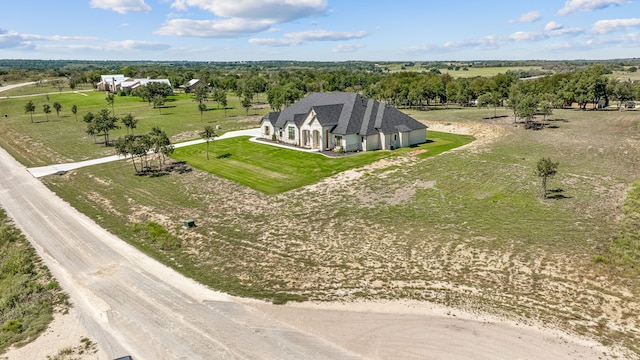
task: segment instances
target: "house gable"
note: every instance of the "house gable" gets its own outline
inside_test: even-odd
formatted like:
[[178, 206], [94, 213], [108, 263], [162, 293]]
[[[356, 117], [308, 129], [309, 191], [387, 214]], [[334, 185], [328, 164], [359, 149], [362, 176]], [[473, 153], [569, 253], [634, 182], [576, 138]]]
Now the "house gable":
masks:
[[[355, 93], [339, 92], [331, 93], [313, 93], [280, 112], [267, 114], [261, 122], [261, 126], [268, 120], [273, 127], [280, 135], [279, 141], [291, 143], [295, 140], [290, 138], [288, 127], [293, 126], [296, 131], [296, 145], [327, 150], [339, 145], [334, 140], [338, 138], [345, 150], [351, 151], [393, 148], [415, 144], [426, 141], [426, 126], [407, 115], [390, 106]], [[319, 142], [324, 145], [318, 147]]]

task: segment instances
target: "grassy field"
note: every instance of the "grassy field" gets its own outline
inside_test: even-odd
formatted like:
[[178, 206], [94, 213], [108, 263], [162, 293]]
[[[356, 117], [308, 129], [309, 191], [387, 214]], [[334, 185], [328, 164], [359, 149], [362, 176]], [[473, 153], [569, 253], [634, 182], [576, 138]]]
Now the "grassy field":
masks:
[[429, 142], [414, 147], [401, 149], [397, 151], [375, 151], [336, 157], [328, 157], [313, 153], [308, 153], [251, 142], [246, 138], [236, 138], [210, 142], [209, 161], [206, 156], [206, 143], [177, 149], [172, 157], [197, 168], [268, 194], [281, 193], [307, 185], [315, 184], [322, 179], [353, 168], [358, 168], [384, 158], [402, 156], [410, 152], [420, 152], [421, 157], [432, 156], [472, 141], [472, 137], [433, 132], [429, 132]]
[[[629, 192], [640, 176], [640, 112], [555, 110], [546, 129], [532, 132], [514, 124], [508, 109], [498, 109], [497, 118], [488, 119], [494, 110], [469, 108], [410, 112], [435, 129], [470, 132], [477, 139], [466, 146], [437, 155], [411, 151], [360, 163], [357, 167], [308, 179], [291, 189], [256, 190], [259, 178], [251, 170], [232, 182], [221, 173], [253, 161], [239, 150], [249, 145], [238, 139], [229, 143], [213, 142], [211, 149], [215, 166], [199, 165], [195, 159], [203, 157], [201, 146], [183, 150], [190, 166], [180, 165], [164, 176], [135, 176], [131, 164], [124, 161], [90, 167], [42, 179], [51, 189], [112, 232], [176, 269], [214, 288], [239, 295], [263, 298], [278, 302], [294, 300], [416, 299], [501, 315], [527, 323], [542, 323], [595, 338], [607, 344], [621, 344], [640, 355], [640, 279], [638, 269], [637, 191]], [[543, 156], [560, 162], [559, 173], [548, 182], [553, 198], [540, 199], [540, 179], [534, 174], [535, 163]], [[47, 122], [31, 125], [17, 103], [14, 115], [22, 120], [3, 123], [2, 127], [33, 142], [32, 131]], [[51, 154], [82, 154], [62, 141], [52, 139], [43, 131], [37, 141], [48, 144]], [[184, 122], [181, 126], [200, 125], [196, 106], [188, 98], [177, 98], [193, 109], [192, 120], [171, 115], [146, 118], [147, 124], [169, 118]], [[23, 153], [26, 163], [37, 163], [40, 155], [29, 153], [16, 142], [14, 152]], [[275, 179], [291, 170], [280, 168], [254, 169], [256, 174], [275, 173]], [[290, 158], [290, 154], [260, 149], [260, 156]], [[244, 127], [242, 115], [229, 119], [228, 129]], [[117, 98], [116, 108], [147, 106]], [[185, 219], [195, 219], [196, 229], [180, 228]], [[184, 134], [188, 131], [167, 125], [173, 134]], [[94, 99], [101, 104], [103, 93]]]
[[[466, 67], [462, 66], [457, 70], [454, 69], [450, 70], [446, 68], [440, 69], [441, 73], [447, 73], [456, 78], [477, 77], [475, 76], [491, 77], [499, 74], [503, 74], [508, 71], [512, 71], [516, 72], [521, 71], [527, 71], [533, 69], [538, 70], [542, 70], [542, 66], [522, 67], [478, 67], [468, 66]], [[419, 63], [412, 67], [402, 66], [404, 64], [396, 64], [388, 66], [390, 72], [398, 72], [403, 71], [416, 72], [429, 71], [430, 69], [426, 63], [423, 67]], [[464, 67], [468, 70], [463, 70]]]
[[9, 221], [4, 212], [0, 210], [0, 355], [11, 345], [19, 346], [31, 341], [44, 331], [53, 318], [53, 314], [57, 311], [64, 311], [68, 308], [67, 298], [49, 272], [36, 255], [34, 250], [29, 243]]
[[[104, 107], [111, 110], [106, 101], [104, 92], [90, 92], [53, 94], [13, 98], [0, 98], [0, 114], [7, 114], [7, 117], [0, 118], [0, 131], [4, 136], [0, 137], [0, 145], [27, 166], [38, 166], [56, 163], [85, 160], [115, 153], [112, 147], [101, 146], [102, 138], [96, 139], [98, 146], [92, 137], [85, 134], [86, 127], [82, 120], [83, 116], [89, 112], [95, 113]], [[198, 104], [187, 94], [179, 94], [170, 97], [162, 109], [156, 109], [139, 98], [130, 96], [116, 96], [114, 106], [116, 117], [131, 113], [139, 122], [135, 132], [142, 133], [150, 131], [153, 126], [158, 126], [166, 132], [174, 142], [196, 138], [206, 124], [217, 124], [225, 131], [258, 126], [260, 117], [269, 110], [260, 106], [247, 112], [240, 106], [238, 97], [229, 95], [228, 110], [218, 109], [216, 102], [206, 102], [208, 110], [204, 112], [201, 120]], [[59, 118], [54, 111], [48, 115], [48, 122], [42, 108], [45, 103], [52, 104], [57, 101], [63, 106]], [[24, 105], [32, 100], [36, 108], [32, 123], [30, 114], [24, 112]], [[110, 134], [111, 140], [125, 135], [126, 129], [122, 128]], [[37, 91], [40, 87], [27, 87], [23, 92]], [[77, 119], [71, 111], [73, 104], [78, 108]], [[29, 144], [28, 148], [22, 144]]]

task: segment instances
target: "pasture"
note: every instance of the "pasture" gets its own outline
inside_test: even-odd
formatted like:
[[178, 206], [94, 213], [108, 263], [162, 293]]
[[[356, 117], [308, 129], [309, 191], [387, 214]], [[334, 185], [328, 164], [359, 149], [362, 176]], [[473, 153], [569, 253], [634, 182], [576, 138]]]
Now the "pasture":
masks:
[[[205, 284], [232, 294], [269, 299], [276, 303], [295, 300], [417, 299], [479, 312], [497, 314], [526, 323], [553, 326], [640, 352], [638, 245], [625, 235], [637, 233], [636, 210], [627, 195], [640, 176], [640, 113], [633, 111], [595, 111], [555, 110], [544, 130], [533, 131], [514, 125], [508, 109], [498, 109], [498, 118], [487, 119], [490, 110], [470, 108], [409, 112], [431, 126], [430, 130], [451, 131], [473, 135], [476, 140], [465, 146], [432, 157], [413, 151], [376, 159], [300, 184], [300, 188], [265, 191], [205, 171], [182, 166], [161, 176], [136, 176], [126, 160], [42, 178], [47, 186], [104, 227], [163, 262]], [[26, 164], [41, 164], [45, 159], [93, 157], [101, 151], [78, 130], [64, 141], [52, 138], [63, 135], [50, 129], [72, 119], [31, 124], [17, 102], [10, 119], [1, 126], [22, 140], [1, 142], [12, 146]], [[175, 103], [184, 102], [192, 113], [147, 115], [140, 121], [149, 127], [155, 122], [176, 138], [200, 129], [198, 108], [189, 98], [177, 96]], [[551, 199], [540, 198], [540, 180], [533, 171], [538, 158], [549, 157], [560, 163], [558, 174], [549, 180]], [[240, 157], [240, 152], [221, 148], [247, 145], [213, 142], [212, 149], [221, 161]], [[124, 108], [149, 110], [147, 104], [117, 97], [116, 112]], [[229, 129], [245, 127], [243, 108], [224, 124]], [[187, 158], [202, 157], [202, 148], [185, 149]], [[260, 182], [260, 172], [247, 171], [245, 178]], [[180, 227], [186, 218], [195, 220], [195, 230]], [[47, 148], [46, 154], [30, 153], [28, 149]], [[93, 98], [100, 104], [105, 94]], [[79, 139], [87, 144], [71, 145]], [[226, 121], [221, 117], [205, 121]], [[181, 123], [180, 128], [167, 119]]]
[[[0, 98], [0, 114], [7, 114], [7, 117], [0, 118], [0, 131], [7, 136], [0, 137], [0, 145], [27, 166], [38, 166], [56, 163], [79, 161], [114, 154], [113, 148], [104, 146], [101, 136], [95, 139], [86, 133], [86, 126], [81, 119], [89, 112], [95, 113], [104, 108], [112, 110], [106, 101], [104, 92], [91, 91], [76, 93], [51, 93], [47, 95], [39, 95], [9, 98]], [[160, 110], [134, 96], [115, 96], [114, 108], [116, 117], [130, 114], [139, 120], [135, 133], [145, 133], [150, 131], [152, 127], [158, 126], [168, 134], [173, 142], [188, 140], [200, 137], [199, 133], [205, 125], [220, 126], [225, 131], [256, 127], [261, 116], [269, 110], [262, 105], [257, 105], [247, 111], [241, 107], [239, 99], [229, 93], [227, 110], [218, 107], [216, 102], [206, 101], [207, 110], [202, 113], [202, 118], [197, 104], [189, 94], [178, 94], [169, 97], [165, 105]], [[57, 101], [63, 106], [59, 117], [54, 110], [47, 116], [42, 109], [44, 104], [52, 104]], [[24, 106], [28, 101], [32, 101], [36, 108], [32, 124], [30, 113], [25, 113]], [[126, 134], [126, 129], [122, 127], [110, 133], [110, 138], [115, 139]], [[30, 93], [41, 88], [34, 86], [27, 86], [20, 93]], [[74, 104], [78, 108], [77, 117], [70, 111]], [[12, 90], [1, 95], [11, 94]]]

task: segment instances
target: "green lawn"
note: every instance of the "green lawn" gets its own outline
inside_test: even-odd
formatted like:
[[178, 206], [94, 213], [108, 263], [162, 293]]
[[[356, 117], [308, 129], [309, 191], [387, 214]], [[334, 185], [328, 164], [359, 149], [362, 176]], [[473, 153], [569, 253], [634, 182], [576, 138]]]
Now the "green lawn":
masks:
[[[86, 134], [86, 124], [81, 120], [88, 111], [95, 113], [104, 107], [111, 110], [106, 101], [104, 92], [93, 92], [53, 94], [14, 98], [0, 98], [0, 114], [8, 114], [0, 119], [0, 131], [4, 136], [0, 137], [0, 145], [26, 166], [40, 166], [54, 163], [78, 161], [114, 154], [113, 148], [104, 146], [102, 137], [94, 139]], [[220, 125], [223, 132], [238, 129], [258, 127], [259, 119], [268, 109], [264, 108], [252, 109], [248, 113], [240, 105], [239, 99], [232, 94], [228, 95], [228, 110], [218, 109], [217, 102], [206, 102], [208, 110], [201, 115], [197, 104], [188, 93], [170, 96], [163, 109], [156, 109], [136, 96], [116, 96], [114, 106], [116, 116], [131, 114], [139, 121], [135, 133], [144, 133], [150, 131], [152, 127], [158, 126], [168, 134], [174, 142], [196, 138], [206, 124]], [[48, 120], [42, 109], [44, 104], [51, 104], [58, 102], [63, 106], [59, 117], [54, 110], [48, 116]], [[36, 109], [31, 122], [31, 115], [24, 112], [24, 105], [29, 101], [33, 101]], [[122, 128], [112, 132], [109, 137], [113, 140], [126, 134], [126, 130]], [[73, 105], [78, 106], [77, 119], [71, 111]]]
[[412, 151], [421, 150], [419, 156], [424, 157], [436, 155], [444, 151], [472, 142], [472, 137], [468, 136], [434, 132], [428, 132], [429, 142], [417, 146], [389, 151], [372, 151], [337, 157], [329, 157], [316, 153], [303, 152], [249, 141], [249, 137], [242, 137], [209, 142], [209, 161], [206, 157], [206, 143], [177, 149], [173, 155], [176, 160], [183, 161], [194, 167], [250, 187], [268, 194], [280, 193], [303, 186], [315, 183], [322, 179], [352, 168], [357, 168], [383, 158], [405, 155]]

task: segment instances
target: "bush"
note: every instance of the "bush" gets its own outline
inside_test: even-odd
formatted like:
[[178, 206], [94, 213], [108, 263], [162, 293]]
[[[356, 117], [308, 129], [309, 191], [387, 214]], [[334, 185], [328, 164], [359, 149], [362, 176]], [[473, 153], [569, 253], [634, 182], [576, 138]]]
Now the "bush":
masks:
[[4, 332], [21, 333], [23, 330], [23, 321], [22, 317], [17, 319], [11, 319], [9, 320], [3, 325], [2, 330]]

